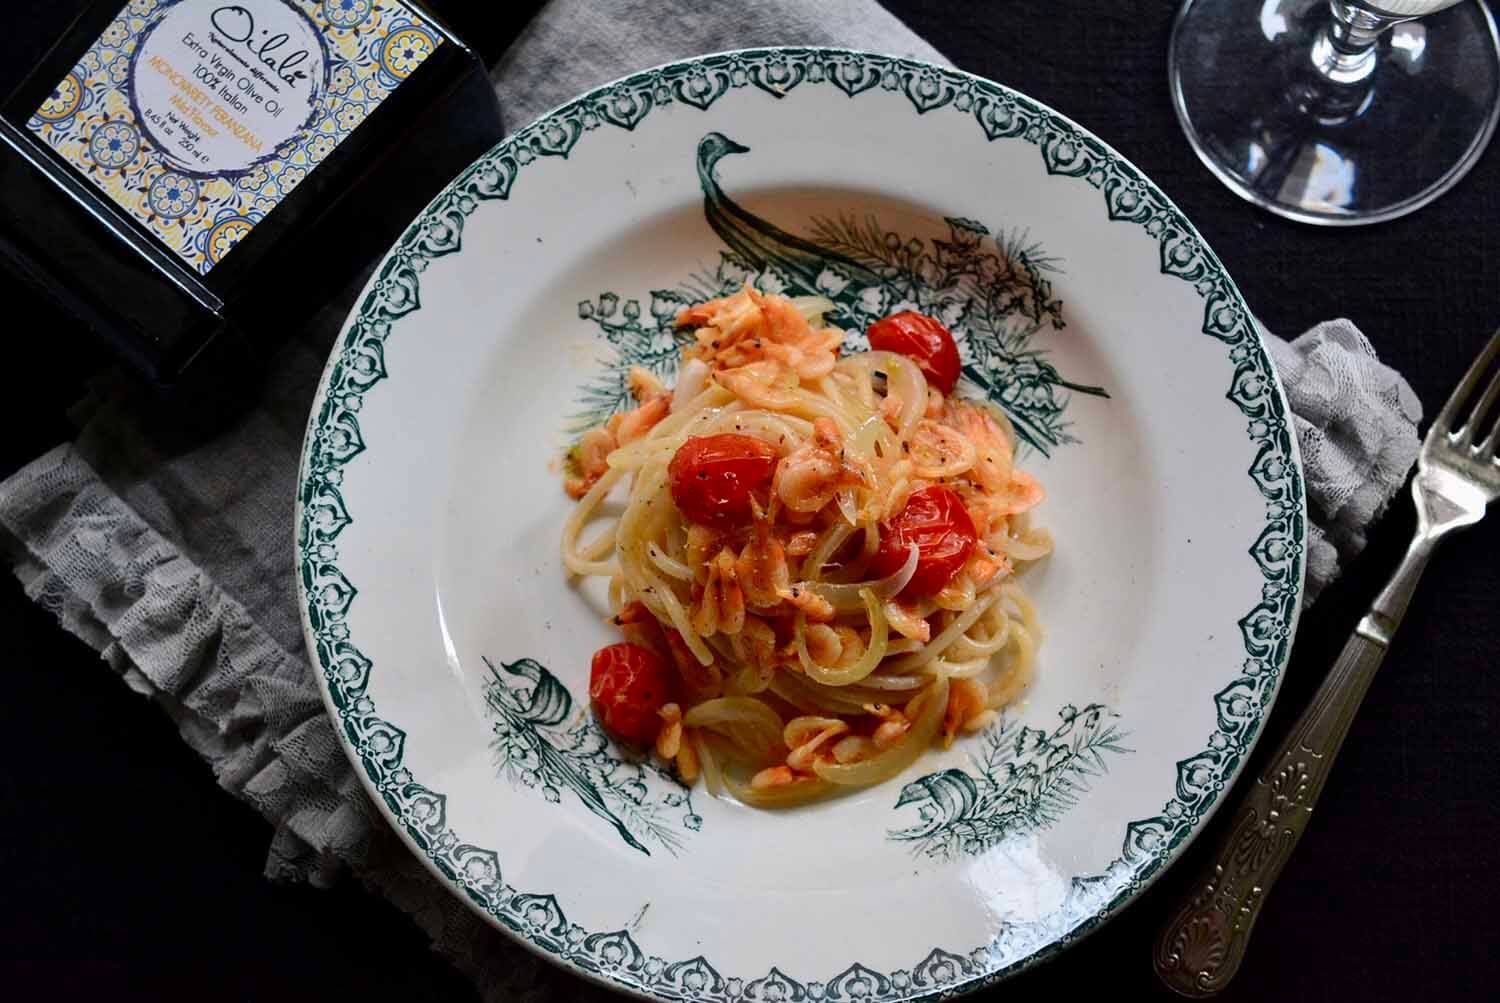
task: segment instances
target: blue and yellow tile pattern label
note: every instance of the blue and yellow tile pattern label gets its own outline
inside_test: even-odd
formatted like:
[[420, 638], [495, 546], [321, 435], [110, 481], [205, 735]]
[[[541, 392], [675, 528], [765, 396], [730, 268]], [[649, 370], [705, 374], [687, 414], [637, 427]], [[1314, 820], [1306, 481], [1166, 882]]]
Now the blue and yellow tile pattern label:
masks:
[[397, 0], [131, 0], [32, 116], [28, 126], [102, 192], [138, 220], [199, 273], [208, 273], [348, 136], [442, 43], [443, 34]]

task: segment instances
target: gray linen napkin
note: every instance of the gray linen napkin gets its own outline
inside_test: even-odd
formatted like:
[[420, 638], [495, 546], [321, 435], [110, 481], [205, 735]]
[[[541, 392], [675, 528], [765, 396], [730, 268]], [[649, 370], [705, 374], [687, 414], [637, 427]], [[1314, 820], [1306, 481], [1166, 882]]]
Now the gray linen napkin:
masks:
[[1286, 390], [1301, 448], [1310, 520], [1304, 605], [1313, 602], [1322, 590], [1365, 545], [1365, 530], [1382, 514], [1414, 463], [1421, 444], [1415, 429], [1423, 414], [1420, 402], [1404, 377], [1378, 361], [1373, 347], [1352, 322], [1342, 318], [1319, 324], [1289, 343], [1260, 329]]
[[[485, 1000], [574, 999], [604, 993], [557, 971], [486, 926], [434, 881], [381, 820], [360, 786], [322, 706], [301, 637], [293, 583], [293, 501], [302, 433], [324, 357], [353, 296], [352, 289], [284, 349], [257, 405], [205, 444], [182, 448], [125, 394], [100, 392], [75, 442], [55, 448], [0, 484], [0, 515], [15, 572], [31, 597], [55, 613], [64, 627], [94, 647], [131, 687], [159, 702], [226, 789], [256, 807], [276, 828], [266, 867], [272, 878], [328, 883], [344, 866], [408, 913], [433, 939], [434, 947], [470, 977]], [[707, 51], [770, 44], [843, 45], [946, 61], [871, 0], [802, 4], [792, 0], [744, 0], [731, 6], [672, 0], [641, 9], [623, 0], [552, 0], [502, 60], [494, 76], [512, 127], [579, 92], [637, 68]], [[1346, 320], [1319, 326], [1290, 345], [1267, 335], [1297, 416], [1316, 531], [1309, 553], [1309, 598], [1363, 545], [1363, 529], [1398, 489], [1415, 455], [1420, 407], [1404, 379], [1378, 362], [1364, 337]]]

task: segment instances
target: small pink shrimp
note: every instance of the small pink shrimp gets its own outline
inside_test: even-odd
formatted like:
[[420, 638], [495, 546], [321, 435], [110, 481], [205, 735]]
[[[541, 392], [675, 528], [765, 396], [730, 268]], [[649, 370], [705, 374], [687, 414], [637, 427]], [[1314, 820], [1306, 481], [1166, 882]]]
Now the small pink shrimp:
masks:
[[619, 628], [627, 641], [636, 644], [649, 650], [662, 651], [666, 648], [666, 642], [658, 620], [643, 603], [633, 599], [608, 621]]
[[987, 546], [982, 544], [972, 554], [963, 572], [967, 575], [976, 590], [981, 590], [998, 577], [1010, 576], [1014, 567], [1008, 557], [994, 555]]
[[644, 402], [650, 398], [666, 394], [670, 392], [658, 377], [648, 369], [637, 365], [629, 368], [626, 379], [626, 385], [636, 402]]
[[843, 642], [838, 631], [824, 624], [809, 624], [804, 633], [804, 641], [809, 657], [813, 663], [822, 666], [834, 666], [839, 664], [843, 654]]
[[775, 494], [789, 510], [802, 513], [819, 511], [832, 501], [837, 492], [847, 487], [868, 487], [871, 479], [865, 472], [845, 459], [843, 439], [836, 423], [829, 417], [823, 416], [815, 419], [812, 437], [778, 463], [773, 484]]
[[977, 449], [964, 434], [952, 427], [930, 419], [923, 419], [917, 424], [907, 445], [913, 471], [918, 477], [933, 479], [955, 478], [968, 472], [978, 459]]
[[712, 323], [713, 317], [731, 297], [720, 297], [682, 308], [678, 313], [675, 319], [675, 326], [680, 327], [694, 326], [701, 327]]
[[700, 765], [697, 753], [692, 743], [685, 740], [680, 742], [680, 744], [676, 757], [676, 769], [681, 780], [690, 786], [694, 783], [700, 771]]
[[788, 556], [797, 557], [805, 556], [813, 551], [819, 538], [819, 534], [812, 531], [801, 531], [793, 535], [784, 546], [784, 551]]
[[841, 764], [847, 764], [869, 757], [875, 750], [875, 745], [872, 739], [861, 735], [846, 735], [833, 745], [831, 750], [834, 760]]
[[756, 509], [755, 528], [752, 538], [744, 545], [736, 564], [736, 575], [750, 603], [758, 607], [771, 607], [779, 604], [790, 590], [790, 573], [783, 544], [771, 533], [769, 522]]
[[766, 322], [765, 338], [761, 348], [767, 356], [783, 363], [805, 381], [816, 380], [832, 372], [844, 337], [843, 332], [833, 329], [813, 330], [803, 315], [788, 299], [780, 296], [768, 296], [747, 286], [746, 292], [760, 309]]
[[876, 749], [886, 749], [902, 737], [911, 728], [911, 722], [902, 711], [883, 704], [868, 704], [864, 706], [866, 712], [881, 719], [881, 724], [877, 726], [871, 738]]
[[620, 445], [627, 444], [642, 437], [647, 433], [670, 412], [672, 396], [669, 392], [652, 397], [634, 409], [612, 418], [610, 424]]
[[1012, 471], [1013, 449], [1009, 438], [986, 408], [963, 401], [950, 401], [947, 415], [949, 424], [965, 436], [974, 447], [976, 456], [969, 476], [987, 492], [998, 493], [1006, 488]]
[[[675, 325], [679, 327], [693, 326], [702, 329], [710, 329], [711, 335], [723, 339], [734, 339], [745, 334], [762, 334], [765, 329], [765, 319], [760, 308], [749, 295], [750, 286], [747, 282], [745, 287], [733, 294], [685, 308], [678, 313]], [[705, 344], [704, 330], [697, 332], [700, 345]]]
[[598, 426], [585, 432], [570, 455], [570, 461], [577, 473], [565, 479], [564, 488], [568, 495], [576, 499], [583, 497], [608, 470], [608, 456], [619, 444], [612, 429], [606, 426]]
[[756, 616], [747, 614], [740, 634], [747, 659], [752, 668], [768, 672], [773, 669], [778, 659], [775, 630], [764, 620]]
[[1020, 469], [1012, 469], [1010, 478], [1003, 491], [998, 492], [996, 510], [998, 514], [1007, 515], [1018, 514], [1029, 510], [1042, 502], [1045, 497], [1045, 491], [1038, 480]]
[[794, 373], [803, 382], [815, 381], [832, 373], [837, 362], [838, 352], [844, 340], [844, 332], [834, 329], [825, 329], [818, 332], [811, 332], [796, 343], [788, 344], [769, 340], [762, 345], [766, 356], [781, 363]]
[[795, 381], [814, 381], [832, 373], [845, 335], [833, 328], [815, 330], [791, 301], [782, 296], [762, 293], [748, 284], [736, 294], [682, 310], [676, 319], [679, 326], [695, 325], [695, 344], [688, 349], [684, 357], [702, 361], [717, 371], [736, 369], [760, 362], [772, 362], [793, 376]]
[[703, 586], [694, 588], [694, 601], [689, 614], [693, 628], [699, 636], [707, 637], [719, 632], [729, 635], [738, 634], [744, 627], [746, 611], [744, 593], [735, 576], [735, 554], [726, 546], [709, 566], [707, 580]]
[[707, 569], [711, 556], [716, 554], [723, 544], [723, 536], [718, 530], [698, 523], [690, 523], [688, 527], [685, 551], [685, 555], [689, 566], [696, 569], [697, 578], [700, 582], [706, 579]]
[[931, 626], [927, 619], [920, 616], [897, 600], [887, 600], [882, 608], [891, 627], [902, 636], [925, 643], [931, 639]]
[[988, 690], [984, 683], [975, 679], [961, 678], [950, 681], [948, 700], [944, 715], [942, 730], [944, 748], [951, 746], [954, 736], [961, 727], [966, 731], [977, 730], [970, 725], [987, 712]]
[[683, 729], [681, 707], [676, 703], [667, 703], [660, 708], [658, 714], [664, 722], [658, 733], [655, 743], [655, 751], [660, 758], [668, 762], [673, 761], [678, 755], [682, 745]]
[[762, 360], [719, 371], [714, 374], [713, 380], [750, 405], [772, 411], [788, 411], [798, 403], [796, 374], [790, 372], [779, 363], [771, 360]]
[[835, 611], [831, 603], [820, 595], [794, 584], [783, 597], [786, 603], [804, 614], [809, 621], [815, 623], [825, 623], [834, 619]]
[[791, 785], [801, 779], [792, 769], [784, 765], [763, 769], [755, 774], [752, 778], [750, 784], [751, 789], [757, 791], [763, 791]]
[[829, 740], [845, 733], [849, 730], [847, 723], [839, 719], [814, 716], [805, 716], [792, 719], [784, 728], [784, 740], [790, 751], [786, 760], [787, 767], [803, 773], [811, 772], [814, 760], [828, 755], [821, 749]]

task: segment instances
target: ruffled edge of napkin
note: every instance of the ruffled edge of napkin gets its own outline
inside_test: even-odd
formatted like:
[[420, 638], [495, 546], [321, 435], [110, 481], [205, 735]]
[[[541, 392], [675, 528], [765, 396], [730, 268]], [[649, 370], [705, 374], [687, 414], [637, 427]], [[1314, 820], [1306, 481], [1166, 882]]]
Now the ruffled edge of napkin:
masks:
[[157, 701], [178, 726], [183, 738], [209, 763], [220, 786], [244, 800], [278, 825], [267, 875], [323, 882], [335, 866], [332, 856], [358, 861], [368, 846], [374, 809], [362, 792], [302, 659], [288, 654], [194, 564], [140, 519], [69, 444], [41, 456], [0, 486], [0, 516], [13, 544], [13, 569], [29, 597], [54, 614], [63, 627], [96, 649], [132, 689]]
[[0, 484], [0, 513], [13, 570], [29, 598], [54, 614], [62, 627], [95, 649], [132, 690], [155, 701], [176, 724], [184, 740], [209, 764], [220, 786], [255, 809], [276, 827], [266, 863], [266, 876], [279, 881], [305, 880], [324, 888], [348, 865], [364, 885], [410, 916], [440, 954], [475, 984], [484, 999], [515, 1001], [562, 988], [575, 995], [585, 987], [508, 942], [442, 887], [381, 821], [349, 762], [303, 659], [284, 650], [190, 560], [146, 524], [71, 445], [60, 445]]
[[1379, 521], [1404, 483], [1421, 447], [1417, 429], [1422, 417], [1422, 405], [1403, 375], [1380, 361], [1374, 347], [1352, 321], [1342, 318], [1319, 323], [1289, 342], [1258, 327], [1285, 389], [1302, 458], [1308, 511], [1307, 568], [1304, 608], [1311, 605], [1319, 595], [1366, 546], [1368, 529]]

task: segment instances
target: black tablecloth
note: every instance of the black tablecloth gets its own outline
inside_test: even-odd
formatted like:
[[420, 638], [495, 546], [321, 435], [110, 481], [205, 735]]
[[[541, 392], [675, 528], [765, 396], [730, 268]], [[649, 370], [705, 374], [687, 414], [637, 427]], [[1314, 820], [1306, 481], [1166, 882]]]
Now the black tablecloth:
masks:
[[[468, 998], [469, 986], [437, 958], [408, 919], [350, 882], [329, 891], [271, 885], [260, 876], [269, 829], [260, 818], [222, 792], [162, 714], [126, 690], [8, 579], [0, 584], [5, 681], [0, 710], [0, 993], [17, 1000], [45, 990], [58, 997], [155, 998], [191, 993], [253, 999], [335, 992], [363, 1000]], [[1440, 552], [1352, 731], [1308, 833], [1265, 908], [1247, 963], [1226, 999], [1456, 1000], [1493, 998], [1500, 938], [1500, 881], [1485, 849], [1499, 827], [1497, 741], [1500, 517]], [[1172, 3], [959, 4], [946, 0], [885, 0], [886, 5], [961, 67], [1021, 89], [1090, 127], [1144, 169], [1195, 221], [1269, 328], [1288, 335], [1326, 317], [1349, 316], [1409, 379], [1431, 415], [1500, 317], [1500, 151], [1493, 149], [1456, 190], [1412, 217], [1368, 229], [1326, 230], [1283, 222], [1241, 202], [1215, 181], [1191, 153], [1167, 101], [1165, 62]], [[0, 476], [67, 436], [64, 412], [92, 350], [61, 335], [48, 316], [25, 320], [27, 297], [0, 273], [8, 359], [0, 403]], [[1171, 904], [1225, 820], [1222, 814], [1184, 862], [1118, 918], [1063, 956], [985, 997], [1138, 993], [1165, 999], [1149, 968], [1150, 945]], [[1403, 548], [1415, 521], [1404, 495], [1373, 533], [1368, 551], [1304, 618], [1292, 664], [1252, 771], [1293, 721]], [[11, 0], [0, 40], [0, 93], [22, 74], [82, 3]], [[438, 3], [488, 55], [500, 53], [534, 4], [474, 4]]]

